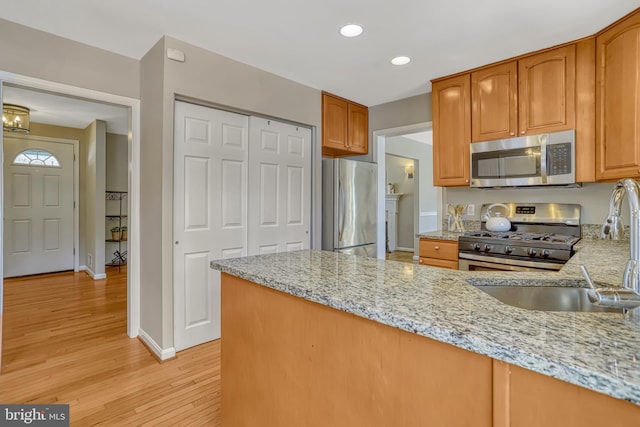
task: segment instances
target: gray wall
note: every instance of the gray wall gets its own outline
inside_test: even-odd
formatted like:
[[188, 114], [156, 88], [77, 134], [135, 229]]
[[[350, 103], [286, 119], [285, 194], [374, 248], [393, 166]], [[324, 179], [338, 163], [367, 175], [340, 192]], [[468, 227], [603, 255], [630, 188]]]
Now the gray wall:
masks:
[[[432, 145], [420, 142], [401, 136], [385, 138], [385, 147], [386, 153], [414, 159], [414, 183], [418, 184], [415, 191], [414, 221], [411, 231], [420, 232], [434, 231], [439, 228], [437, 212], [440, 194], [437, 187], [433, 187], [433, 149]], [[419, 253], [418, 240], [413, 237], [413, 243], [404, 247], [413, 247], [416, 257]]]
[[172, 342], [162, 343], [163, 315], [162, 309], [163, 299], [162, 289], [163, 279], [161, 266], [163, 261], [162, 255], [163, 251], [172, 251], [172, 245], [168, 248], [162, 248], [162, 169], [167, 166], [163, 162], [163, 137], [164, 61], [164, 39], [161, 39], [141, 60], [141, 97], [140, 184], [140, 205], [139, 209], [141, 221], [139, 226], [140, 242], [140, 327], [163, 348], [172, 347]]
[[386, 153], [406, 157], [417, 160], [417, 164], [415, 168], [419, 173], [419, 187], [420, 191], [419, 204], [419, 212], [426, 212], [437, 211], [437, 188], [433, 186], [433, 149], [432, 145], [422, 143], [402, 136], [386, 137]]
[[138, 99], [140, 91], [139, 61], [44, 32], [32, 29], [0, 18], [0, 70], [60, 83]]
[[128, 136], [115, 134], [107, 133], [106, 138], [106, 191], [128, 191]]
[[396, 193], [403, 194], [398, 201], [398, 208], [396, 228], [397, 232], [397, 237], [396, 246], [402, 248], [409, 248], [414, 251], [414, 227], [415, 211], [414, 206], [417, 200], [414, 196], [415, 178], [407, 178], [405, 171], [405, 166], [414, 164], [413, 159], [387, 154], [385, 163], [386, 173], [386, 182], [394, 184]]
[[104, 262], [105, 256], [105, 175], [106, 143], [106, 123], [97, 119], [89, 126], [85, 130], [86, 150], [84, 151], [86, 158], [81, 159], [86, 166], [85, 180], [86, 184], [81, 199], [81, 211], [84, 207], [85, 222], [86, 248], [86, 266], [96, 275], [104, 274], [105, 270]]
[[[260, 70], [166, 36], [142, 59], [141, 74], [141, 125], [142, 133], [141, 156], [144, 160], [141, 170], [141, 185], [144, 195], [141, 206], [141, 216], [146, 222], [141, 228], [141, 243], [142, 269], [141, 298], [143, 305], [141, 312], [141, 328], [164, 349], [173, 346], [173, 216], [173, 137], [174, 99], [176, 95], [211, 104], [286, 120], [320, 128], [321, 120], [321, 96], [320, 91]], [[320, 172], [320, 147], [318, 143], [316, 150], [314, 184], [316, 198], [313, 202], [313, 212], [316, 216], [313, 229], [314, 241], [319, 248], [321, 199]], [[169, 47], [183, 51], [187, 60], [183, 63], [165, 59], [164, 51]], [[155, 216], [148, 221], [150, 215]]]

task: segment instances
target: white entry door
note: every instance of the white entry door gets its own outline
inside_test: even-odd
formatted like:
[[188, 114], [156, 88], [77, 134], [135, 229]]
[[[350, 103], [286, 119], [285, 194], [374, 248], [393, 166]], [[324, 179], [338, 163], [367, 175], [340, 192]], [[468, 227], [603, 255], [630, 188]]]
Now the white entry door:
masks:
[[209, 261], [216, 259], [246, 256], [247, 230], [247, 170], [248, 120], [247, 116], [181, 102], [175, 102], [174, 181], [174, 344], [177, 351], [220, 337], [220, 273], [209, 268]]
[[249, 255], [253, 255], [306, 249], [310, 249], [311, 163], [311, 129], [251, 116], [249, 120], [250, 137], [249, 160], [249, 218], [248, 241]]
[[74, 269], [74, 181], [74, 144], [20, 139], [4, 135], [4, 256], [4, 277], [10, 277], [59, 271]]

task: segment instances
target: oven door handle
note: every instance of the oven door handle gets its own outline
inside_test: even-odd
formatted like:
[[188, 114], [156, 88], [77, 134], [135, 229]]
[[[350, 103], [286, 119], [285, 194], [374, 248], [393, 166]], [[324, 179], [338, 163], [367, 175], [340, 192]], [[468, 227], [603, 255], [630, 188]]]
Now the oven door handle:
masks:
[[547, 184], [547, 175], [549, 166], [548, 162], [547, 147], [547, 141], [548, 135], [544, 134], [539, 136], [540, 154], [540, 175], [542, 184]]

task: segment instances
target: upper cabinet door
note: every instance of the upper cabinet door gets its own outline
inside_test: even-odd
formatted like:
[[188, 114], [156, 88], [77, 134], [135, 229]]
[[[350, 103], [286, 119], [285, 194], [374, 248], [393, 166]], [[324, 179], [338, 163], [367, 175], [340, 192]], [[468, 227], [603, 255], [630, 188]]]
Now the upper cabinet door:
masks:
[[524, 135], [575, 129], [575, 45], [572, 44], [564, 47], [523, 58], [518, 61], [519, 111], [519, 134]]
[[322, 155], [326, 157], [338, 157], [368, 154], [368, 108], [337, 96], [322, 91]]
[[469, 157], [471, 137], [470, 125], [471, 121], [470, 106], [470, 74], [465, 74], [460, 76], [434, 82], [432, 88], [433, 128], [433, 148], [434, 186], [469, 186]]
[[325, 148], [340, 150], [346, 150], [348, 146], [347, 104], [346, 100], [323, 93], [322, 96], [322, 146]]
[[607, 29], [596, 37], [596, 180], [607, 180], [640, 176], [640, 13], [635, 13]]
[[368, 109], [366, 107], [352, 103], [348, 103], [348, 140], [349, 150], [354, 154], [368, 154]]
[[475, 142], [507, 138], [515, 136], [517, 131], [517, 64], [515, 60], [507, 63], [489, 67], [471, 73], [472, 127], [472, 141]]

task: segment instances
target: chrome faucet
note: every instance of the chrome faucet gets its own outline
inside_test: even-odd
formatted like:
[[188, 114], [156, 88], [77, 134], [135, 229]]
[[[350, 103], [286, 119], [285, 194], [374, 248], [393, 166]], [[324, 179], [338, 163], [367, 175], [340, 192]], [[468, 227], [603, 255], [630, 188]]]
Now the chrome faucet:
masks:
[[629, 205], [630, 215], [630, 259], [627, 261], [623, 277], [622, 288], [610, 288], [596, 289], [583, 265], [581, 269], [591, 288], [588, 294], [590, 300], [593, 304], [623, 309], [634, 320], [640, 322], [640, 269], [640, 184], [631, 178], [619, 180], [615, 185], [610, 198], [609, 213], [603, 225], [601, 232], [601, 238], [605, 238], [617, 240], [621, 238], [624, 231], [620, 216], [622, 200], [626, 194]]
[[624, 232], [624, 227], [620, 215], [621, 204], [625, 194], [620, 180], [615, 186], [611, 194], [609, 206], [609, 213], [601, 229], [600, 237], [604, 239], [620, 240], [623, 236]]

